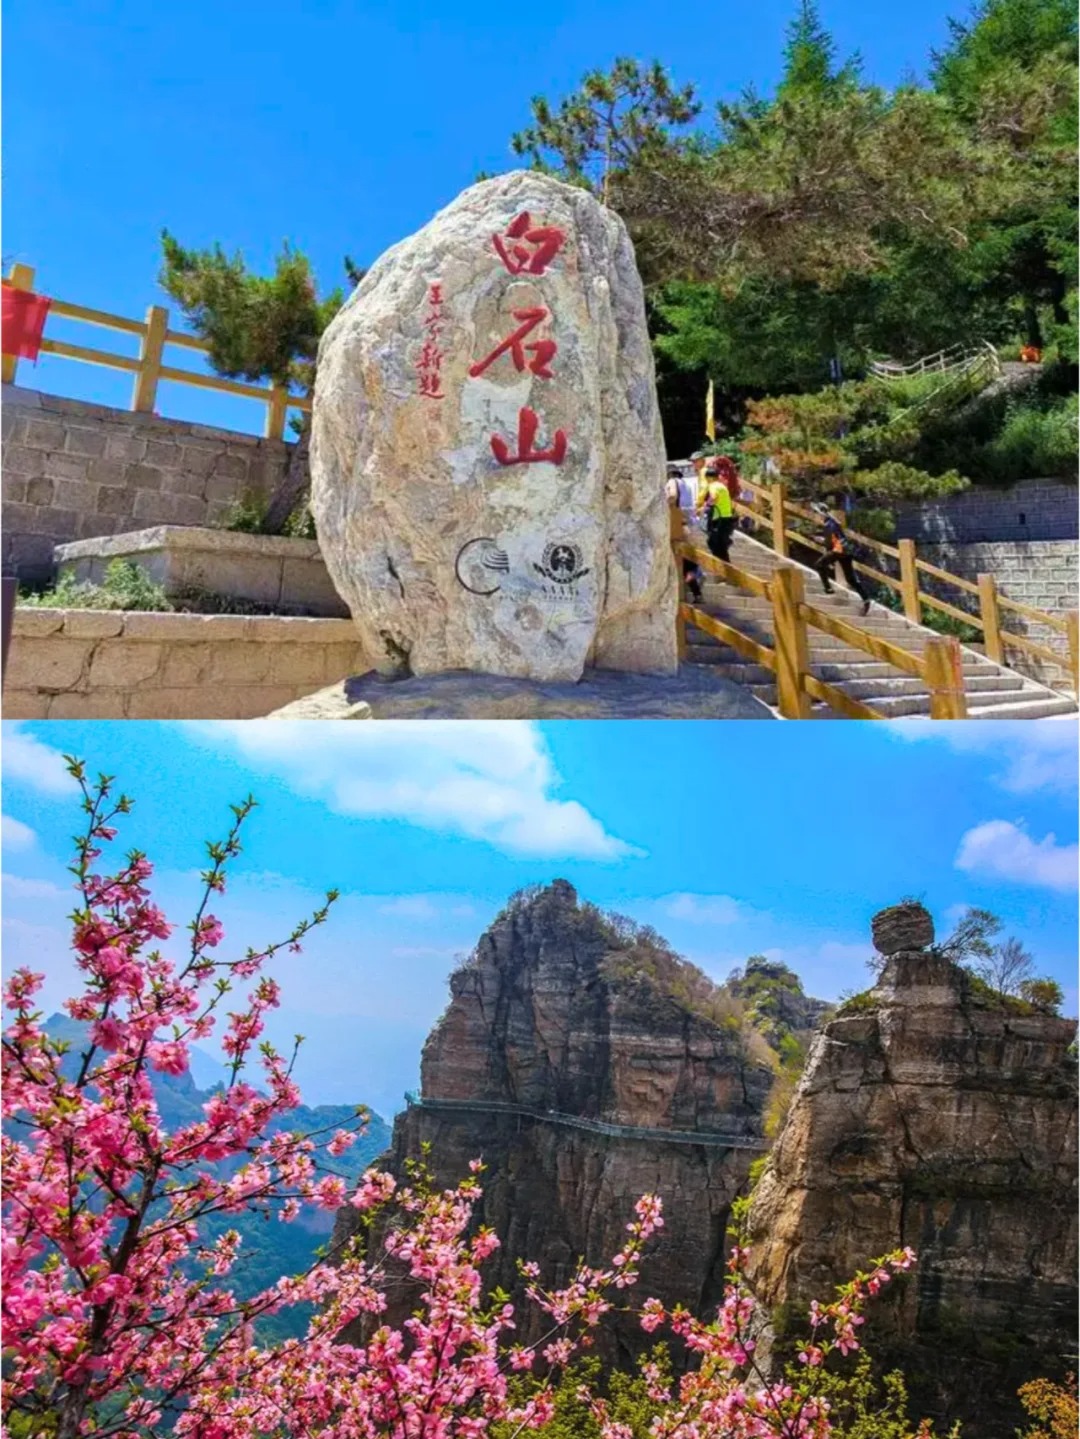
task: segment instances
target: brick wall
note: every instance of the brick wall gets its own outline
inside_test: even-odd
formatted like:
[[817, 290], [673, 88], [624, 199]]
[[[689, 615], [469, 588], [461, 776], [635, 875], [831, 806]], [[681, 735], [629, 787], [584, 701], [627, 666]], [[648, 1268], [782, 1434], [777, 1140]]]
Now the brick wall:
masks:
[[17, 608], [2, 696], [5, 718], [180, 719], [257, 718], [343, 678], [371, 669], [350, 620]]
[[1077, 485], [1051, 479], [1027, 479], [1005, 490], [977, 486], [957, 495], [938, 500], [897, 506], [897, 536], [931, 544], [968, 544], [997, 541], [1030, 542], [1076, 540], [1080, 533]]
[[[993, 575], [1003, 595], [1020, 603], [1061, 615], [1078, 608], [1080, 601], [1080, 544], [1075, 539], [1057, 541], [918, 544], [919, 557], [972, 581], [981, 573]], [[1006, 651], [1007, 662], [1015, 669], [1057, 687], [1069, 686], [1066, 666], [1056, 666], [1014, 648]], [[1068, 652], [1064, 634], [1003, 609], [1003, 627], [1058, 651], [1064, 658]], [[943, 597], [957, 604], [957, 592], [943, 586], [933, 586]], [[932, 588], [924, 579], [924, 587]]]
[[2, 389], [2, 485], [3, 569], [31, 581], [51, 576], [53, 545], [162, 524], [213, 525], [221, 521], [233, 500], [246, 493], [268, 494], [285, 472], [291, 447], [288, 443], [62, 398], [7, 384]]

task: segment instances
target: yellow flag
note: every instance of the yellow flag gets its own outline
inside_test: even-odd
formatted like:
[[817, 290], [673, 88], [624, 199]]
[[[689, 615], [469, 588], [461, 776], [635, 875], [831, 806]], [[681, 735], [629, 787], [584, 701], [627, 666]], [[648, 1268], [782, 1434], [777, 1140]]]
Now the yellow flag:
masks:
[[706, 410], [705, 431], [709, 441], [715, 441], [714, 385], [710, 377], [706, 399]]

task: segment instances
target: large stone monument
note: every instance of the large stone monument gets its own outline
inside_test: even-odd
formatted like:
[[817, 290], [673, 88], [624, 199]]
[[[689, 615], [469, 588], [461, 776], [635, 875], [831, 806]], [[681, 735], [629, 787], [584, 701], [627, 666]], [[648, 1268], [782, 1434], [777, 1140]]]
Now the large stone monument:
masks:
[[578, 680], [586, 666], [642, 672], [674, 672], [676, 586], [664, 496], [664, 453], [640, 279], [623, 222], [586, 192], [531, 172], [516, 172], [469, 188], [422, 230], [381, 257], [328, 328], [320, 347], [311, 451], [312, 506], [327, 566], [371, 653], [385, 657], [381, 668], [419, 675], [457, 669], [539, 680]]

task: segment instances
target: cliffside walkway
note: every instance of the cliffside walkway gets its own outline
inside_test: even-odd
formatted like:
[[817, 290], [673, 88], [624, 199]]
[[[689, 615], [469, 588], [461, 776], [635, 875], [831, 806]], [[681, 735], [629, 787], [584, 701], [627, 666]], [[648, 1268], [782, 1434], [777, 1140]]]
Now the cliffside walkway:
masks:
[[452, 1112], [512, 1114], [542, 1122], [599, 1134], [610, 1137], [682, 1144], [702, 1145], [730, 1149], [742, 1149], [764, 1152], [770, 1148], [768, 1140], [755, 1136], [618, 1125], [609, 1122], [498, 1101], [419, 1098], [412, 1094], [406, 1094], [409, 1107], [438, 1112]]

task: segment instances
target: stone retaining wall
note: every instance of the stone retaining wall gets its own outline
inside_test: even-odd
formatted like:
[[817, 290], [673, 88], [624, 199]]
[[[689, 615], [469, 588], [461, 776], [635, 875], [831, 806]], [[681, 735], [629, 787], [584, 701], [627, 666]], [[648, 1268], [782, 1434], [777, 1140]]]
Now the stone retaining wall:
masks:
[[1052, 479], [1032, 478], [1005, 489], [975, 486], [959, 494], [938, 500], [897, 505], [897, 537], [915, 539], [920, 545], [941, 543], [968, 544], [997, 541], [1027, 542], [1077, 540], [1079, 531], [1077, 484]]
[[346, 676], [371, 669], [349, 620], [20, 608], [16, 611], [3, 695], [4, 718], [198, 719], [257, 718]]
[[193, 526], [159, 526], [115, 536], [99, 537], [56, 547], [55, 557], [60, 577], [69, 576], [78, 583], [102, 584], [112, 560], [123, 559], [139, 566], [172, 600], [205, 593], [228, 601], [216, 606], [191, 605], [196, 609], [244, 610], [246, 600], [277, 614], [348, 618], [348, 609], [335, 591], [315, 540], [244, 533]]
[[[919, 557], [972, 581], [981, 573], [993, 575], [1003, 595], [1023, 604], [1062, 616], [1080, 605], [1080, 544], [1075, 540], [1045, 541], [1028, 543], [1003, 541], [972, 544], [919, 544]], [[1007, 663], [1020, 672], [1057, 688], [1072, 688], [1066, 665], [1056, 666], [1016, 649], [1006, 650]], [[1064, 657], [1067, 653], [1066, 637], [1061, 632], [1004, 609], [1003, 628], [1055, 649]], [[950, 586], [932, 584], [924, 579], [922, 583], [953, 603], [962, 602]], [[977, 608], [972, 598], [967, 605]]]
[[156, 525], [218, 525], [237, 496], [270, 494], [286, 470], [291, 444], [45, 394], [16, 385], [2, 387], [3, 474], [2, 483], [3, 570], [33, 582], [51, 577], [54, 545]]

